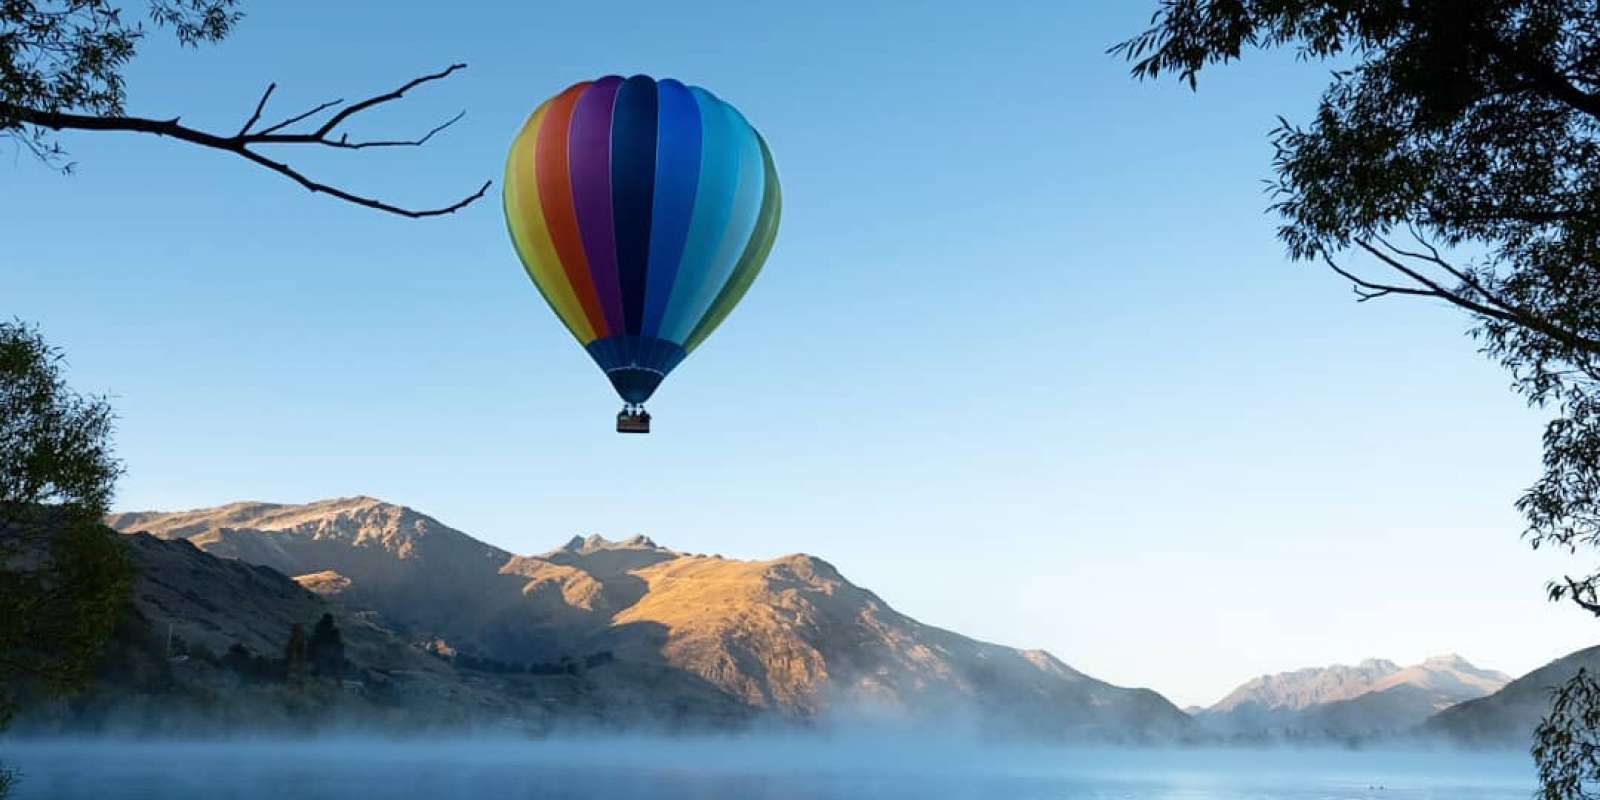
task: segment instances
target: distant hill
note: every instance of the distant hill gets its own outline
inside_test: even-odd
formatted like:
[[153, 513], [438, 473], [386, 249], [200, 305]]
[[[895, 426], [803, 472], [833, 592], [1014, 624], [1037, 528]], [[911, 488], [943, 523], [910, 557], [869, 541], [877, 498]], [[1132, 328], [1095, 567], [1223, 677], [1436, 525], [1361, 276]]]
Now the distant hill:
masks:
[[575, 539], [543, 555], [519, 556], [488, 545], [416, 511], [363, 496], [295, 506], [247, 502], [187, 512], [114, 514], [107, 520], [116, 529], [187, 541], [210, 554], [271, 567], [344, 608], [368, 610], [385, 626], [433, 649], [496, 662], [551, 661], [605, 651], [620, 664], [661, 668], [701, 682], [745, 707], [806, 719], [833, 711], [974, 720], [981, 725], [1032, 734], [1123, 739], [1169, 738], [1192, 734], [1194, 721], [1152, 690], [1121, 688], [1082, 674], [1043, 651], [1024, 651], [981, 642], [912, 620], [813, 555], [796, 554], [768, 561], [742, 561], [676, 552], [641, 536], [615, 542], [596, 536]]
[[1535, 728], [1550, 708], [1552, 690], [1569, 680], [1581, 668], [1587, 668], [1591, 673], [1600, 674], [1600, 646], [1574, 652], [1512, 681], [1493, 694], [1453, 706], [1428, 719], [1423, 727], [1425, 732], [1442, 736], [1464, 744], [1528, 746]]
[[1196, 714], [1205, 729], [1224, 736], [1248, 738], [1348, 738], [1399, 733], [1409, 730], [1444, 708], [1493, 693], [1509, 681], [1509, 675], [1478, 668], [1454, 654], [1430, 658], [1419, 664], [1403, 668], [1388, 660], [1370, 659], [1353, 666], [1336, 665], [1261, 676], [1243, 684], [1214, 705]]

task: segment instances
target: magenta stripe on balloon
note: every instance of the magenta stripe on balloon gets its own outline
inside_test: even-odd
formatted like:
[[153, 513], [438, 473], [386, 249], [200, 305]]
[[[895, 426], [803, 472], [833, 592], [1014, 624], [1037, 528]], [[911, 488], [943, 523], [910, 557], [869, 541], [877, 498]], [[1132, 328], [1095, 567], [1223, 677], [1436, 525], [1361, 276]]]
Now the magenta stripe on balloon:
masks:
[[611, 134], [613, 105], [622, 80], [619, 76], [607, 76], [594, 82], [577, 100], [569, 131], [569, 166], [574, 204], [588, 265], [610, 330], [618, 333], [626, 329], [618, 270], [612, 202], [611, 171]]

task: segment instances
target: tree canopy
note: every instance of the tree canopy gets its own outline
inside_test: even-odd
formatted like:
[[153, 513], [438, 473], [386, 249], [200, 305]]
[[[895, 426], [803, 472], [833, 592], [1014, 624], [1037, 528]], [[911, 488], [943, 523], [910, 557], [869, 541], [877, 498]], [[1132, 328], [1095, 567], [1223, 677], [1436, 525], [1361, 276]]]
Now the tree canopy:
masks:
[[[17, 130], [23, 111], [51, 113], [73, 111], [102, 116], [122, 115], [126, 93], [122, 72], [147, 34], [141, 19], [127, 20], [122, 9], [104, 0], [40, 2], [36, 0], [2, 0], [0, 8], [0, 129]], [[150, 23], [170, 29], [180, 43], [191, 47], [223, 40], [240, 18], [236, 0], [150, 0], [147, 7]], [[23, 140], [56, 151], [58, 146], [46, 139], [43, 131], [31, 130]]]
[[343, 638], [331, 613], [324, 613], [315, 625], [306, 647], [306, 652], [313, 674], [323, 677], [340, 678], [346, 672], [347, 662]]
[[[1195, 89], [1205, 69], [1237, 60], [1253, 49], [1288, 48], [1304, 59], [1329, 61], [1334, 70], [1310, 121], [1281, 120], [1270, 136], [1275, 148], [1272, 207], [1283, 218], [1279, 234], [1292, 258], [1319, 261], [1351, 282], [1358, 301], [1403, 295], [1444, 301], [1466, 312], [1484, 352], [1511, 371], [1514, 388], [1531, 403], [1555, 412], [1543, 435], [1543, 473], [1518, 501], [1533, 546], [1600, 547], [1600, 4], [1593, 0], [1162, 0], [1148, 29], [1110, 50], [1130, 60], [1136, 78], [1175, 77]], [[1540, 750], [1547, 797], [1584, 797], [1600, 776], [1600, 749], [1578, 759], [1550, 759]], [[1552, 581], [1549, 592], [1600, 615], [1600, 573]], [[1600, 717], [1584, 713], [1582, 699], [1600, 700], [1600, 691], [1591, 691], [1558, 705], [1552, 721], [1568, 726]]]
[[[26, 697], [71, 694], [89, 683], [118, 622], [123, 618], [135, 573], [116, 534], [100, 524], [121, 469], [111, 450], [112, 411], [104, 399], [82, 396], [68, 388], [61, 374], [62, 355], [30, 327], [18, 322], [0, 322], [0, 729], [4, 728]], [[16, 775], [0, 767], [0, 797], [7, 795]]]
[[41, 504], [57, 505], [80, 518], [97, 521], [107, 510], [121, 466], [112, 453], [109, 440], [115, 417], [104, 398], [82, 396], [68, 388], [61, 373], [62, 353], [46, 343], [37, 331], [21, 322], [0, 322], [0, 520], [28, 513]]

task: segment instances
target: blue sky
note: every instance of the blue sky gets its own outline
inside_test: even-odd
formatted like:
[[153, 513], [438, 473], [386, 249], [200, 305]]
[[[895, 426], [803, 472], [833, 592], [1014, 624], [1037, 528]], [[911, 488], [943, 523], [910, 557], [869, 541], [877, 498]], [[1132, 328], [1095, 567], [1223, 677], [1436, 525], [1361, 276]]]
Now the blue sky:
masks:
[[33, 321], [68, 351], [74, 384], [113, 396], [120, 413], [121, 509], [177, 509], [247, 499], [293, 502], [361, 493], [408, 504], [495, 544], [539, 552], [576, 533], [647, 534], [677, 549], [749, 558], [810, 551], [918, 619], [1005, 644], [1047, 648], [1080, 669], [1118, 683], [1153, 686], [1180, 703], [1209, 703], [1253, 674], [1377, 655], [1405, 662], [1447, 650], [1516, 674], [1595, 640], [1589, 618], [1541, 598], [1545, 578], [1586, 565], [1526, 549], [1511, 501], [1537, 475], [1540, 417], [1507, 391], [1508, 377], [1476, 353], [1458, 314], [1422, 303], [1353, 303], [1347, 286], [1321, 268], [1284, 260], [1264, 193], [1274, 114], [1305, 118], [1327, 69], [1271, 54], [1207, 76], [1197, 95], [1174, 83], [1136, 85], [1103, 49], [1146, 24], [1149, 4], [615, 3], [601, 16], [588, 4], [253, 3], [236, 35], [221, 46], [185, 52], [154, 36], [129, 73], [129, 112], [236, 130], [268, 80], [280, 84], [268, 116], [376, 92], [459, 59], [469, 70], [353, 122], [352, 134], [417, 133], [465, 108], [466, 118], [422, 150], [282, 154], [316, 175], [408, 205], [444, 204], [499, 175], [510, 138], [537, 103], [578, 79], [642, 72], [703, 85], [737, 106], [770, 142], [785, 189], [783, 228], [764, 274], [738, 310], [651, 401], [657, 431], [646, 438], [609, 433], [616, 396], [527, 282], [508, 241], [496, 196], [439, 221], [408, 221], [318, 197], [234, 157], [145, 136], [64, 136], [78, 172], [66, 178], [16, 152], [1, 165], [0, 312]]

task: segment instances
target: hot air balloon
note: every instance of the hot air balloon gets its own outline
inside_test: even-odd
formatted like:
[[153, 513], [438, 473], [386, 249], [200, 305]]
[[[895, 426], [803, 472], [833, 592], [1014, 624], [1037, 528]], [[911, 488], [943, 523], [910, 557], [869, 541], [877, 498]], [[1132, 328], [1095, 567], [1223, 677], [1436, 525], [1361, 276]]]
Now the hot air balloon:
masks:
[[649, 432], [649, 416], [643, 407], [667, 375], [720, 325], [756, 279], [776, 237], [781, 205], [779, 182], [766, 142], [736, 109], [700, 87], [640, 75], [627, 78], [609, 76], [573, 85], [537, 107], [513, 142], [507, 159], [503, 199], [508, 228], [522, 264], [552, 310], [604, 372], [626, 405], [616, 418], [618, 432]]

